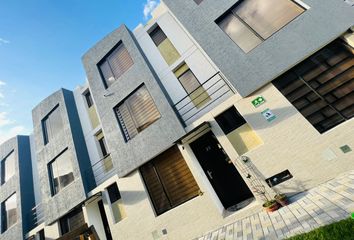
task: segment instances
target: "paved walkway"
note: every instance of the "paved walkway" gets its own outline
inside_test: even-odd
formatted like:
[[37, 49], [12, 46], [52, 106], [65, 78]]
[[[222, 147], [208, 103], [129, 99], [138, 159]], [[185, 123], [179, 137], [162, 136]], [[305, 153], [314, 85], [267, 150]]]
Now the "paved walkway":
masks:
[[209, 233], [194, 240], [240, 240], [271, 239], [283, 239], [291, 236], [310, 231], [321, 226], [325, 225], [350, 217], [350, 213], [354, 211], [354, 170], [349, 173], [344, 174], [311, 190], [297, 195], [291, 199], [291, 204], [272, 213], [267, 213], [263, 211], [246, 218], [239, 220], [232, 224], [223, 227]]

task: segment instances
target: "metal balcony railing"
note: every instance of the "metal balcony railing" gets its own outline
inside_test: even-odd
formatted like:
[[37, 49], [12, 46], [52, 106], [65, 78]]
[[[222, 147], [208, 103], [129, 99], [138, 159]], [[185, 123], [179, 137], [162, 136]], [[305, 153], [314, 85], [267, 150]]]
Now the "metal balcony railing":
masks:
[[228, 98], [234, 94], [233, 90], [232, 90], [223, 77], [219, 71], [207, 80], [201, 84], [201, 85], [179, 101], [174, 105], [175, 110], [177, 111], [183, 121], [187, 126], [194, 121]]
[[36, 227], [42, 223], [44, 222], [44, 213], [43, 204], [41, 203], [33, 207], [29, 213], [28, 218], [30, 225], [30, 229], [32, 229]]
[[114, 174], [114, 166], [110, 154], [107, 154], [107, 155], [98, 161], [93, 164], [88, 168], [84, 171], [83, 177], [85, 178], [90, 190], [94, 189], [97, 186], [102, 183]]

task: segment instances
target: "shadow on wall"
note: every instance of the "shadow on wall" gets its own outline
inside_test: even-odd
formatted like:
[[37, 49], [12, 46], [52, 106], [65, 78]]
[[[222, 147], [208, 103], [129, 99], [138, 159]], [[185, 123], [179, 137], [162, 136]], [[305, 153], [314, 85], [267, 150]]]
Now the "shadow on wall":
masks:
[[121, 194], [123, 199], [124, 205], [134, 205], [146, 199], [147, 197], [146, 193], [143, 191], [121, 191]]
[[[265, 116], [263, 116], [262, 112], [268, 109], [267, 107], [259, 107], [258, 112], [244, 115], [243, 116], [247, 122], [250, 122], [253, 129], [256, 130], [266, 129], [274, 126], [282, 122], [287, 120], [293, 116], [298, 113], [298, 112], [295, 107], [289, 106], [288, 107], [274, 108], [275, 109], [269, 108], [269, 109], [275, 118], [272, 120], [268, 121]], [[272, 116], [269, 117], [272, 118]]]

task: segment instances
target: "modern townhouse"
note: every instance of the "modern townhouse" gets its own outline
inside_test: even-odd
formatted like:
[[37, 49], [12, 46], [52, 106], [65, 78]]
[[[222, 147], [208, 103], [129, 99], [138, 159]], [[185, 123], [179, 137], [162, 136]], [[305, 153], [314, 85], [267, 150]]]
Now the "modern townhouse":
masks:
[[[189, 239], [250, 212], [261, 205], [260, 187], [270, 194], [277, 192], [294, 194], [315, 186], [351, 168], [353, 137], [353, 79], [353, 35], [351, 29], [354, 18], [352, 10], [344, 1], [306, 2], [285, 0], [272, 2], [258, 1], [229, 1], [219, 2], [186, 0], [182, 1], [164, 1], [154, 13], [153, 19], [147, 24], [136, 28], [132, 39], [124, 37], [124, 26], [110, 34], [86, 53], [83, 60], [92, 93], [107, 141], [113, 163], [119, 169], [117, 182], [124, 211], [124, 219], [110, 226], [112, 235], [124, 239], [139, 239], [149, 236], [153, 239]], [[181, 125], [177, 124], [175, 119], [165, 126], [166, 114], [161, 109], [163, 103], [174, 112]], [[154, 84], [149, 88], [151, 79], [144, 74], [145, 69], [152, 73]], [[156, 87], [166, 96], [163, 102], [155, 93]], [[136, 50], [141, 51], [142, 59], [137, 59]], [[146, 90], [140, 92], [139, 86], [145, 86]], [[165, 134], [171, 134], [169, 139], [164, 138]], [[141, 60], [146, 61], [143, 68]]]
[[280, 192], [292, 195], [313, 187], [353, 168], [354, 128], [353, 116], [354, 112], [354, 37], [353, 33], [354, 13], [348, 1], [282, 0], [197, 0], [164, 0], [153, 13], [153, 18], [145, 25], [139, 25], [132, 31], [123, 25], [109, 34], [90, 49], [82, 58], [88, 82], [73, 91], [60, 90], [41, 102], [33, 111], [34, 137], [33, 151], [34, 178], [40, 187], [36, 187], [35, 227], [26, 235], [30, 239], [72, 239], [89, 236], [93, 239], [192, 239], [218, 227], [258, 211], [262, 206], [264, 193], [270, 196]]
[[87, 199], [89, 190], [94, 187], [94, 179], [83, 133], [75, 101], [73, 92], [63, 89], [61, 89], [48, 97], [32, 110], [34, 131], [33, 137], [35, 146], [35, 152], [38, 178], [38, 182], [40, 194], [40, 200], [36, 203], [35, 222], [35, 227], [28, 235], [29, 238], [39, 234], [40, 239], [55, 239], [75, 229], [84, 225], [84, 216], [82, 210], [81, 204]]
[[31, 159], [30, 140], [29, 136], [17, 136], [0, 145], [0, 158], [1, 162], [0, 166], [1, 172], [0, 200], [1, 204], [1, 228], [0, 239], [5, 240], [24, 239], [25, 234], [31, 229], [30, 219], [28, 214], [35, 205], [35, 198], [33, 192], [33, 183]]

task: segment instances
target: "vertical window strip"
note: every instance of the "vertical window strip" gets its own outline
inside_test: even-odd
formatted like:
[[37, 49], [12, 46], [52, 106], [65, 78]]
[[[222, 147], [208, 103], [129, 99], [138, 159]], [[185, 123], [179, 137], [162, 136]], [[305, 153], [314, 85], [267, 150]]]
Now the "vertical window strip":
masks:
[[166, 39], [167, 39], [167, 37], [160, 27], [158, 25], [150, 34], [150, 36], [157, 47]]

